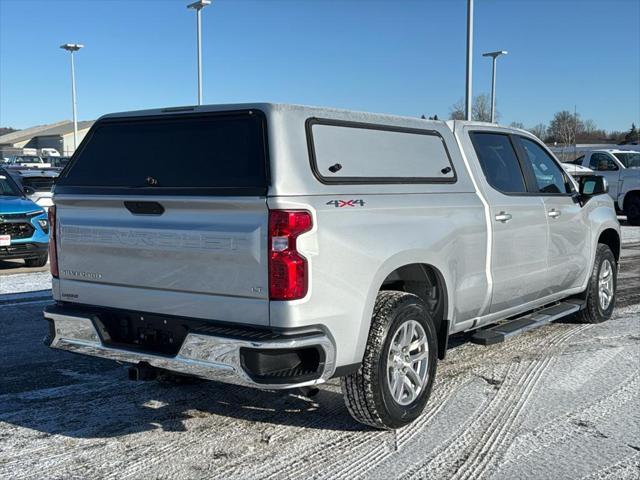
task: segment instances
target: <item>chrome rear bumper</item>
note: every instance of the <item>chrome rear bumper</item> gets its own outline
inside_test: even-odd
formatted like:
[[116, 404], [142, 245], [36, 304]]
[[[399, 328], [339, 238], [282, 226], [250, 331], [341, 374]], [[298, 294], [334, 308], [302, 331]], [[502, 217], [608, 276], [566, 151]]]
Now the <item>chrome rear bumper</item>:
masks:
[[[52, 333], [47, 344], [52, 348], [134, 364], [145, 362], [154, 367], [184, 374], [222, 382], [265, 389], [286, 389], [320, 384], [326, 382], [335, 372], [335, 348], [331, 340], [324, 334], [260, 341], [221, 337], [197, 333], [188, 333], [177, 355], [173, 356], [166, 356], [135, 350], [116, 348], [104, 344], [99, 335], [89, 314], [52, 312], [45, 310], [44, 317], [53, 323]], [[243, 368], [240, 353], [240, 348], [259, 349], [297, 349], [303, 347], [320, 347], [324, 352], [324, 359], [320, 376], [314, 379], [295, 383], [266, 383], [254, 381]]]

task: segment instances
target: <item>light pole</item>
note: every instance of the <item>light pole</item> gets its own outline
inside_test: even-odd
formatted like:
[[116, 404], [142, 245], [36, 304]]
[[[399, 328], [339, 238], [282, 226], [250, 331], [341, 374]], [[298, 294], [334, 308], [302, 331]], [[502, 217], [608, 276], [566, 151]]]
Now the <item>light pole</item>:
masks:
[[199, 0], [195, 2], [188, 5], [187, 8], [196, 10], [197, 22], [197, 59], [198, 77], [197, 81], [198, 87], [198, 105], [202, 105], [202, 66], [201, 43], [201, 10], [205, 7], [211, 4], [211, 0]]
[[466, 64], [466, 81], [465, 104], [465, 117], [468, 121], [472, 120], [472, 70], [473, 48], [473, 0], [467, 0], [467, 41]]
[[507, 55], [509, 52], [501, 50], [502, 51], [495, 51], [491, 52], [483, 53], [483, 56], [488, 57], [492, 57], [492, 80], [491, 103], [491, 123], [495, 123], [495, 100], [496, 78], [496, 59], [501, 55]]
[[71, 75], [72, 97], [73, 124], [74, 132], [74, 152], [77, 148], [77, 120], [76, 91], [75, 82], [74, 59], [74, 53], [85, 46], [81, 44], [74, 44], [68, 43], [60, 46], [60, 48], [69, 51], [71, 60], [70, 64], [71, 66]]

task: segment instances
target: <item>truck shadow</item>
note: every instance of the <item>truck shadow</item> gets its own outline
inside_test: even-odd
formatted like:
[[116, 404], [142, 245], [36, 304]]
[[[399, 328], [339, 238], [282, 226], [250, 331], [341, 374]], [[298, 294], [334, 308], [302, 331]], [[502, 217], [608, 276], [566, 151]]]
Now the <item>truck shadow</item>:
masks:
[[14, 261], [0, 260], [0, 270], [14, 270], [21, 269], [25, 267], [23, 262], [19, 261]]
[[26, 267], [23, 260], [0, 260], [0, 273], [3, 274], [26, 273], [41, 272], [49, 271], [49, 267], [48, 263], [45, 267]]
[[[185, 432], [195, 429], [210, 433], [221, 429], [263, 431], [272, 426], [342, 431], [374, 431], [352, 419], [344, 403], [338, 379], [321, 386], [318, 395], [309, 398], [294, 390], [266, 391], [209, 381], [194, 379], [181, 384], [159, 380], [138, 382], [129, 380], [125, 367], [114, 362], [48, 349], [40, 341], [46, 331], [44, 323], [35, 323], [23, 333], [21, 344], [27, 348], [7, 351], [9, 363], [0, 366], [0, 421], [47, 434], [78, 438], [109, 438], [156, 430], [171, 432]], [[450, 343], [450, 348], [456, 348], [468, 342], [468, 335], [456, 335]]]
[[87, 359], [62, 352], [51, 352], [56, 356], [66, 357], [35, 368], [32, 374], [40, 377], [24, 382], [18, 381], [18, 375], [25, 376], [25, 371], [0, 370], [0, 422], [5, 422], [44, 433], [79, 438], [108, 438], [154, 430], [178, 432], [194, 429], [228, 429], [245, 428], [250, 424], [252, 429], [265, 429], [270, 425], [330, 430], [351, 431], [370, 430], [366, 426], [358, 424], [349, 416], [336, 380], [322, 387], [317, 395], [309, 399], [296, 391], [265, 391], [208, 381], [194, 379], [185, 384], [178, 384], [162, 381], [137, 382], [128, 380], [126, 370], [116, 364], [96, 359]]

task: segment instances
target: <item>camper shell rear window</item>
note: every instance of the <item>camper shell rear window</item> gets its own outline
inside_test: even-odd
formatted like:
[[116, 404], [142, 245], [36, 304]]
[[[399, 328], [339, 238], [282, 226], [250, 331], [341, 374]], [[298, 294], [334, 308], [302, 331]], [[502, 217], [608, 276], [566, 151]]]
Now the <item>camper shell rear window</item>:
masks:
[[253, 110], [219, 113], [162, 115], [150, 117], [108, 118], [97, 122], [84, 140], [57, 182], [56, 193], [118, 194], [133, 195], [266, 195], [269, 182], [266, 119], [262, 112]]

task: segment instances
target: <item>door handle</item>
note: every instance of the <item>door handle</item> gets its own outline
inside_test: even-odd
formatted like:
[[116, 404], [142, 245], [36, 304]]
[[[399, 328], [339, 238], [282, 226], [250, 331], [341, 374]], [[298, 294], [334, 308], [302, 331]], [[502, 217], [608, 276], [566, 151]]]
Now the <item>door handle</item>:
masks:
[[512, 215], [503, 211], [502, 210], [499, 214], [495, 215], [495, 220], [500, 222], [505, 223], [512, 219]]
[[560, 216], [561, 214], [561, 212], [557, 210], [553, 209], [552, 210], [548, 212], [548, 216], [552, 218], [556, 218]]

